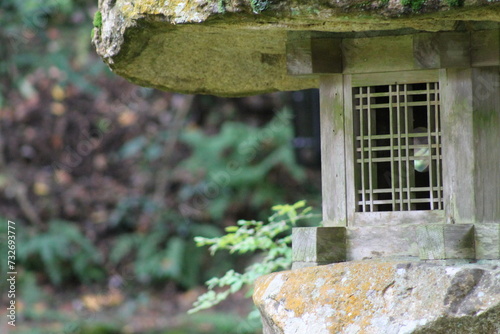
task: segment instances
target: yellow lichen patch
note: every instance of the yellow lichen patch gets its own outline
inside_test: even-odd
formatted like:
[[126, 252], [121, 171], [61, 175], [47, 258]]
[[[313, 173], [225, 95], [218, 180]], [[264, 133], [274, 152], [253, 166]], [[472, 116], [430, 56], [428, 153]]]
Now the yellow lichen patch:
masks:
[[289, 275], [285, 289], [282, 289], [284, 304], [285, 308], [294, 312], [295, 316], [299, 317], [303, 315], [309, 305], [305, 303], [306, 298], [311, 298], [312, 300], [312, 295], [316, 287], [312, 284], [304, 284], [304, 282], [314, 282], [318, 277], [314, 270], [304, 270], [299, 277], [301, 278], [296, 280], [296, 277], [292, 277], [293, 273], [289, 273]]
[[122, 1], [117, 5], [123, 17], [130, 19], [135, 19], [146, 16], [153, 15], [151, 16], [162, 15], [168, 18], [173, 23], [177, 23], [198, 22], [202, 19], [206, 19], [207, 14], [201, 15], [203, 12], [203, 7], [206, 6], [206, 2], [200, 1], [191, 1], [179, 0], [169, 1], [168, 6], [165, 5], [164, 2], [156, 0], [142, 0], [138, 1]]
[[123, 17], [127, 19], [132, 19], [136, 17], [138, 15], [137, 14], [134, 10], [134, 6], [130, 3], [128, 2], [124, 2], [126, 3], [120, 3], [116, 5], [116, 6]]
[[[262, 304], [265, 298], [270, 298], [268, 290], [273, 290], [271, 299], [288, 311], [291, 317], [302, 318], [307, 315], [316, 314], [318, 309], [330, 308], [326, 321], [329, 325], [328, 332], [333, 333], [341, 332], [354, 323], [362, 328], [370, 326], [371, 319], [380, 305], [376, 305], [371, 301], [374, 297], [379, 296], [393, 283], [396, 269], [394, 263], [366, 262], [349, 262], [317, 267], [306, 268], [267, 276], [258, 280], [254, 295], [254, 299], [257, 305]], [[280, 275], [279, 280], [284, 281], [275, 292], [272, 288], [273, 279], [278, 279], [275, 275]], [[275, 319], [277, 324], [285, 319]]]
[[256, 302], [262, 300], [263, 296], [272, 280], [276, 277], [277, 274], [270, 274], [272, 275], [268, 275], [260, 277], [256, 280], [255, 285], [253, 296], [254, 301]]
[[160, 14], [159, 5], [158, 1], [154, 0], [143, 0], [138, 2], [122, 1], [119, 5], [117, 4], [118, 7], [123, 16], [127, 18], [135, 18], [139, 15], [146, 15], [150, 14], [151, 15]]
[[342, 282], [338, 286], [339, 293], [336, 305], [337, 309], [342, 310], [340, 318], [338, 315], [332, 317], [330, 331], [335, 332], [357, 320], [359, 318], [363, 320], [357, 324], [362, 328], [369, 325], [373, 312], [373, 305], [370, 299], [370, 295], [380, 293], [393, 281], [394, 267], [392, 264], [384, 263], [365, 263], [361, 262], [359, 263], [343, 264], [346, 271]]

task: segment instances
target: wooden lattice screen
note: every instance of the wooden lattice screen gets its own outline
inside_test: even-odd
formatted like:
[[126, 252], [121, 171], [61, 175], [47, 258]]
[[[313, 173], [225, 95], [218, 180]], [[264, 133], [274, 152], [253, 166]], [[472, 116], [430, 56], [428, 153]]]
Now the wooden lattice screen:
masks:
[[443, 199], [441, 149], [439, 84], [435, 82], [429, 83], [385, 85], [353, 88], [354, 124], [356, 159], [356, 180], [357, 212], [389, 211], [443, 210]]

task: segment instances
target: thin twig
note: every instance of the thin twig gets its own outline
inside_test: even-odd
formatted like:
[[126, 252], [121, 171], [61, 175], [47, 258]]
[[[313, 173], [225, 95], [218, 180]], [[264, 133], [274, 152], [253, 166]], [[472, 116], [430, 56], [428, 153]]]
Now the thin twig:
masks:
[[12, 185], [15, 189], [15, 197], [21, 209], [24, 214], [32, 224], [43, 228], [43, 224], [39, 217], [35, 208], [29, 200], [27, 194], [27, 190], [25, 185], [21, 182], [13, 178], [11, 179]]
[[17, 179], [9, 169], [4, 155], [5, 140], [4, 139], [1, 123], [0, 125], [0, 171], [3, 171], [7, 178], [7, 187], [13, 189], [14, 196], [22, 212], [27, 219], [34, 225], [41, 227], [43, 227], [43, 223], [38, 216], [37, 211], [34, 205], [28, 200], [26, 185]]
[[[171, 129], [171, 135], [164, 148], [162, 155], [166, 162], [173, 154], [181, 132], [184, 127], [186, 117], [193, 103], [194, 95], [186, 95], [186, 102], [176, 112]], [[171, 177], [170, 171], [171, 167], [168, 163], [163, 163], [162, 166], [157, 173], [157, 181], [154, 194], [154, 199], [156, 203], [162, 203], [162, 202], [166, 196], [166, 192], [167, 186], [170, 181]]]

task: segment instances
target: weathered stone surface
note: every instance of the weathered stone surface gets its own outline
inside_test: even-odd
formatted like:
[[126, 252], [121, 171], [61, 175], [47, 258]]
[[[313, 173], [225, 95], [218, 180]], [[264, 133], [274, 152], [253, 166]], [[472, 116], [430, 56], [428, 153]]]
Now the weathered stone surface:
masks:
[[496, 334], [500, 333], [500, 261], [491, 261], [478, 264], [445, 265], [420, 262], [349, 262], [301, 269], [277, 273], [260, 278], [255, 284], [254, 301], [261, 312], [264, 324], [264, 334], [322, 334], [333, 333], [396, 334], [411, 333]]
[[[401, 0], [338, 0], [332, 1], [298, 0], [182, 0], [170, 1], [148, 0], [99, 0], [99, 9], [102, 20], [96, 20], [93, 40], [98, 53], [115, 72], [138, 84], [162, 89], [187, 93], [200, 93], [230, 96], [241, 96], [279, 90], [291, 90], [318, 87], [317, 78], [292, 78], [286, 74], [286, 31], [304, 30], [345, 33], [375, 31], [439, 31], [454, 30], [461, 25], [464, 30], [468, 26], [458, 22], [489, 21], [500, 22], [500, 2], [490, 0], [426, 0], [408, 0], [404, 6]], [[424, 3], [418, 10], [418, 3]]]

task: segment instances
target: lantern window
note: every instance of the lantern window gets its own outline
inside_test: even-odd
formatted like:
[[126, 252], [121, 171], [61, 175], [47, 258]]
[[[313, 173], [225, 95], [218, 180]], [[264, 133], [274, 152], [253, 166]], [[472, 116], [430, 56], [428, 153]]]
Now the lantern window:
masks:
[[355, 138], [356, 212], [439, 210], [443, 210], [443, 195], [439, 85], [436, 81], [427, 83], [401, 84], [353, 87], [354, 129]]

